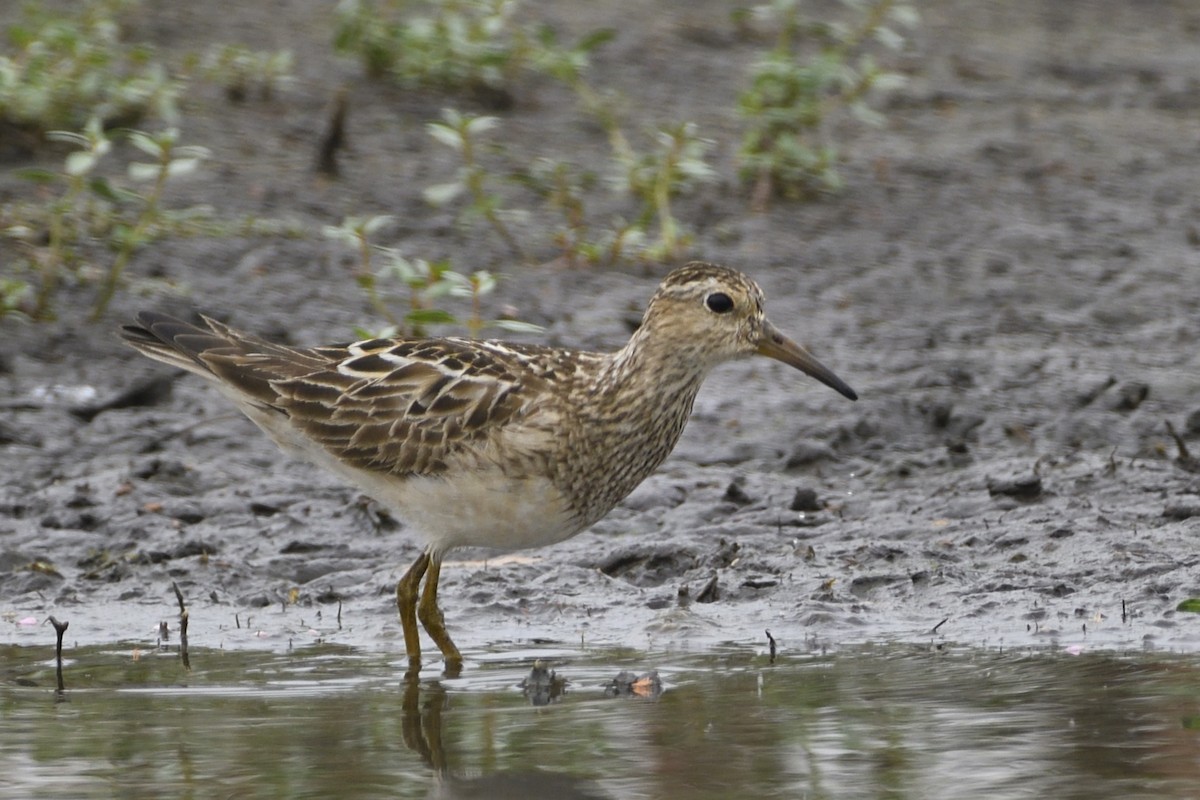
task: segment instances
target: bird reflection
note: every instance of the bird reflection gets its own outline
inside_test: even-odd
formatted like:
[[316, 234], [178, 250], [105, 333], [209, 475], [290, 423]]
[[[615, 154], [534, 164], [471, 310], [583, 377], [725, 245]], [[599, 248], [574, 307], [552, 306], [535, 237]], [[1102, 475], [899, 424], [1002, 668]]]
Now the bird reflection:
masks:
[[[467, 778], [455, 776], [443, 745], [442, 729], [444, 713], [448, 706], [446, 688], [436, 680], [422, 685], [417, 675], [410, 672], [404, 678], [402, 710], [402, 735], [405, 746], [418, 755], [434, 772], [438, 780], [428, 796], [450, 800], [472, 800], [477, 797], [492, 800], [528, 800], [532, 797], [552, 797], [564, 800], [608, 800], [610, 796], [589, 780], [565, 774], [534, 770], [502, 770], [488, 774]], [[550, 671], [536, 666], [526, 682], [526, 693], [532, 705], [544, 705], [561, 695], [565, 682]]]

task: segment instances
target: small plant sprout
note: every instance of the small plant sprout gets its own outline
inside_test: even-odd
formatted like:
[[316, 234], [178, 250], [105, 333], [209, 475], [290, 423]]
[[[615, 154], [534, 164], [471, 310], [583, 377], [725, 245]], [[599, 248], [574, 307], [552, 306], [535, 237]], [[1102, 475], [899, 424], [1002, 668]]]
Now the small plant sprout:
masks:
[[382, 281], [399, 283], [406, 290], [408, 308], [403, 317], [403, 324], [395, 333], [417, 337], [428, 336], [428, 326], [458, 323], [457, 318], [451, 313], [434, 305], [442, 298], [452, 295], [458, 283], [448, 260], [429, 261], [421, 258], [407, 259], [395, 250], [384, 250], [385, 260], [379, 275]]
[[515, 177], [517, 181], [537, 194], [545, 203], [562, 217], [563, 223], [552, 235], [553, 243], [561, 250], [561, 257], [568, 266], [575, 267], [581, 257], [590, 261], [586, 254], [588, 229], [584, 201], [585, 193], [597, 182], [593, 173], [580, 174], [571, 163], [543, 157], [535, 159], [528, 170], [518, 172]]
[[701, 183], [713, 180], [716, 175], [704, 158], [712, 143], [697, 136], [695, 123], [688, 122], [660, 130], [656, 137], [657, 149], [638, 157], [618, 178], [618, 184], [642, 201], [642, 210], [634, 225], [646, 232], [657, 221], [659, 234], [658, 240], [644, 249], [642, 256], [652, 261], [664, 261], [677, 258], [690, 243], [690, 235], [684, 232], [671, 211], [671, 199]]
[[293, 57], [291, 51], [254, 51], [239, 45], [226, 44], [212, 46], [201, 58], [199, 72], [201, 76], [221, 86], [229, 100], [236, 103], [244, 102], [255, 88], [262, 100], [269, 100], [280, 87], [292, 81]]
[[369, 238], [386, 226], [393, 222], [394, 217], [387, 215], [378, 215], [370, 217], [347, 217], [340, 226], [327, 226], [323, 229], [324, 237], [341, 242], [354, 250], [358, 256], [358, 266], [355, 273], [355, 281], [364, 292], [373, 310], [395, 327], [400, 324], [391, 313], [379, 293], [376, 273], [372, 263], [372, 253], [376, 248], [370, 243]]
[[35, 320], [51, 319], [53, 302], [69, 252], [68, 241], [76, 239], [78, 234], [67, 229], [77, 221], [77, 207], [91, 182], [90, 176], [101, 159], [111, 151], [111, 144], [98, 117], [92, 117], [87, 123], [82, 133], [63, 131], [52, 131], [47, 133], [47, 139], [68, 144], [78, 148], [67, 155], [61, 175], [42, 170], [26, 170], [21, 173], [22, 177], [39, 182], [48, 183], [62, 180], [66, 185], [63, 194], [50, 204], [49, 214], [48, 249], [40, 259], [40, 283], [32, 315]]
[[112, 232], [118, 251], [101, 286], [92, 313], [92, 320], [101, 318], [114, 294], [127, 264], [135, 250], [152, 238], [152, 229], [159, 224], [172, 222], [171, 216], [159, 207], [167, 179], [193, 173], [210, 154], [205, 147], [178, 145], [178, 129], [169, 128], [155, 134], [133, 131], [129, 135], [129, 141], [135, 147], [152, 158], [152, 162], [135, 162], [129, 165], [128, 172], [130, 179], [139, 182], [149, 182], [151, 186], [147, 194], [138, 196], [141, 202], [141, 209], [132, 225], [118, 225]]
[[407, 15], [410, 3], [397, 1], [340, 0], [335, 11], [334, 47], [338, 52], [357, 54], [371, 77], [391, 76], [402, 85], [427, 87], [445, 91], [500, 90], [522, 67], [527, 49], [525, 34], [512, 22], [518, 3], [514, 0], [434, 0], [425, 4], [427, 15]]
[[479, 270], [466, 277], [450, 271], [444, 275], [457, 285], [450, 291], [455, 296], [469, 298], [471, 305], [470, 315], [463, 323], [467, 329], [469, 337], [478, 338], [485, 329], [494, 328], [517, 333], [535, 333], [543, 330], [541, 326], [516, 319], [511, 316], [490, 320], [485, 320], [482, 314], [482, 298], [495, 290], [498, 278], [488, 271]]
[[634, 160], [635, 154], [621, 128], [612, 98], [596, 90], [585, 78], [592, 51], [615, 37], [616, 31], [612, 29], [601, 29], [584, 36], [574, 47], [564, 48], [558, 45], [556, 35], [550, 26], [542, 26], [538, 32], [532, 59], [535, 68], [568, 86], [576, 95], [586, 112], [592, 115], [607, 135], [614, 155], [620, 162], [627, 164]]
[[466, 210], [467, 214], [482, 217], [518, 259], [527, 260], [524, 251], [502, 218], [513, 213], [502, 210], [500, 198], [489, 191], [487, 170], [478, 160], [478, 137], [499, 125], [497, 117], [464, 115], [452, 109], [444, 109], [442, 122], [428, 123], [427, 130], [434, 139], [456, 151], [460, 156], [462, 163], [454, 181], [428, 187], [424, 193], [425, 200], [435, 206], [446, 205], [465, 192], [471, 201]]
[[[477, 337], [483, 329], [494, 328], [523, 332], [538, 331], [539, 327], [516, 319], [510, 314], [490, 321], [483, 316], [481, 299], [495, 289], [496, 277], [483, 270], [466, 276], [455, 272], [448, 260], [431, 261], [420, 258], [406, 258], [395, 249], [367, 245], [365, 237], [391, 218], [374, 216], [368, 220], [348, 219], [342, 226], [326, 228], [326, 235], [358, 248], [365, 267], [370, 270], [374, 262], [370, 254], [379, 256], [380, 265], [371, 272], [370, 280], [357, 280], [367, 294], [372, 307], [387, 323], [386, 328], [375, 330], [356, 328], [354, 333], [361, 338], [401, 336], [420, 337], [429, 336], [432, 326], [463, 325], [471, 337]], [[466, 298], [470, 304], [470, 315], [462, 320], [442, 305], [447, 298]], [[394, 313], [387, 304], [393, 299], [406, 307], [403, 314]]]
[[740, 99], [740, 113], [746, 125], [740, 152], [743, 177], [753, 184], [753, 206], [763, 209], [772, 195], [800, 198], [842, 187], [836, 167], [840, 153], [827, 139], [826, 129], [829, 118], [842, 108], [865, 124], [880, 125], [884, 118], [867, 104], [871, 96], [902, 86], [904, 77], [881, 69], [870, 52], [873, 42], [888, 50], [898, 50], [905, 43], [897, 28], [913, 28], [919, 19], [911, 6], [896, 0], [841, 0], [853, 19], [818, 25], [802, 20], [796, 0], [777, 0], [754, 10], [753, 18], [768, 23], [776, 33], [775, 47], [751, 70], [750, 86]]
[[120, 40], [117, 15], [136, 4], [134, 0], [86, 0], [69, 13], [49, 12], [42, 4], [26, 3], [24, 13], [4, 33], [14, 49], [11, 55], [0, 54], [0, 119], [20, 131], [39, 133], [54, 129], [76, 129], [83, 126], [89, 117], [98, 117], [106, 127], [133, 123], [150, 113], [169, 121], [176, 117], [175, 103], [180, 87], [153, 58], [151, 48], [127, 45]]

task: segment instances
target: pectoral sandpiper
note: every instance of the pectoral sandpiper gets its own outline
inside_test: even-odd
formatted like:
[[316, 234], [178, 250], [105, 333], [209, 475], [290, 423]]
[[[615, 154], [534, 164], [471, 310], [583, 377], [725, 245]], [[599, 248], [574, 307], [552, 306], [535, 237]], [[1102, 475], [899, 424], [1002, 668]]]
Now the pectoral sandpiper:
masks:
[[738, 271], [706, 263], [692, 263], [669, 272], [650, 301], [639, 329], [620, 351], [605, 353], [461, 338], [375, 339], [350, 344], [305, 348], [276, 345], [204, 317], [203, 329], [159, 313], [143, 312], [121, 335], [143, 354], [208, 378], [285, 451], [323, 466], [375, 498], [427, 537], [427, 546], [397, 584], [397, 603], [410, 662], [420, 665], [419, 619], [452, 670], [461, 665], [461, 654], [448, 635], [436, 596], [444, 553], [460, 545], [512, 549], [546, 545], [571, 537], [595, 523], [646, 478], [671, 452], [683, 429], [703, 378], [718, 363], [759, 353], [797, 368], [853, 400], [855, 392], [805, 350], [781, 334], [764, 316], [762, 289]]

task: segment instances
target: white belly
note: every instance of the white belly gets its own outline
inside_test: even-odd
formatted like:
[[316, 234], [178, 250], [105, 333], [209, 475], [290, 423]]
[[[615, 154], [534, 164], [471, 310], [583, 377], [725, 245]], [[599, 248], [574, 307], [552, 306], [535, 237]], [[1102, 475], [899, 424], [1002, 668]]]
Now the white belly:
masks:
[[510, 478], [494, 467], [481, 470], [454, 470], [440, 476], [414, 476], [398, 478], [354, 467], [341, 461], [307, 437], [301, 436], [277, 415], [264, 412], [234, 397], [243, 411], [287, 453], [316, 464], [356, 486], [381, 503], [441, 551], [464, 546], [516, 549], [543, 546], [561, 541], [583, 530], [561, 492], [545, 477]]

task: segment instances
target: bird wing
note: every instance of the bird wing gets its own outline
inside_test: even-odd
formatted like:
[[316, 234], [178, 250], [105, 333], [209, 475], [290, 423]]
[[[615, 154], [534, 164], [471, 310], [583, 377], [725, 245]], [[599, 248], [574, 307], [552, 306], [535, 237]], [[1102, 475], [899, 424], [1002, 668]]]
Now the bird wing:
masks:
[[216, 380], [256, 409], [283, 414], [294, 429], [345, 463], [367, 470], [398, 475], [435, 475], [444, 472], [457, 455], [488, 448], [500, 430], [520, 420], [542, 395], [544, 381], [536, 371], [525, 367], [525, 358], [538, 348], [514, 348], [462, 339], [373, 339], [346, 345], [300, 348], [274, 344], [204, 317], [208, 330], [157, 313], [138, 314], [138, 326], [126, 326], [122, 334], [126, 341], [149, 356]]

